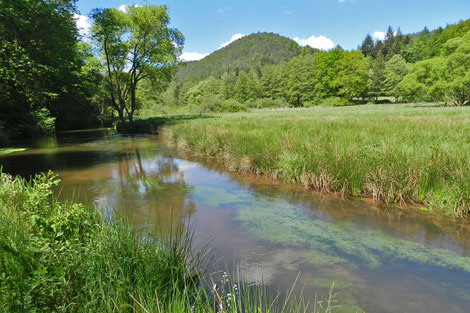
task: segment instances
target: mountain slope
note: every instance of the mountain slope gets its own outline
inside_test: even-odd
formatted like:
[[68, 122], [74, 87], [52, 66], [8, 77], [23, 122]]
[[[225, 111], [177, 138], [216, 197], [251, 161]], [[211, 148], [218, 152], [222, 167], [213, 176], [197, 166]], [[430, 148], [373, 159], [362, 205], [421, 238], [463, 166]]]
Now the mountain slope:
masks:
[[202, 80], [211, 76], [220, 77], [224, 72], [239, 71], [248, 71], [259, 65], [268, 64], [277, 64], [282, 61], [286, 61], [302, 53], [302, 49], [294, 40], [272, 33], [267, 33], [257, 33], [246, 36], [233, 42], [229, 45], [214, 52], [203, 59], [198, 61], [188, 62], [179, 69], [176, 75], [177, 81], [198, 80]]

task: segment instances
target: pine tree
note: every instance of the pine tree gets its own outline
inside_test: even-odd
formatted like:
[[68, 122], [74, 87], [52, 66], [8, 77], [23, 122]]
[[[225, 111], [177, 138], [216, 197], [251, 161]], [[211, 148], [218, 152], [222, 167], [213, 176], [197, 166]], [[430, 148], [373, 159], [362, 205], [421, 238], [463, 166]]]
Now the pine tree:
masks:
[[374, 42], [371, 35], [369, 34], [367, 34], [360, 48], [365, 57], [373, 55], [374, 49]]
[[380, 50], [377, 54], [376, 59], [374, 60], [372, 68], [369, 73], [370, 81], [370, 95], [374, 97], [377, 102], [379, 96], [383, 95], [385, 90], [385, 64], [386, 66], [385, 59], [383, 54]]

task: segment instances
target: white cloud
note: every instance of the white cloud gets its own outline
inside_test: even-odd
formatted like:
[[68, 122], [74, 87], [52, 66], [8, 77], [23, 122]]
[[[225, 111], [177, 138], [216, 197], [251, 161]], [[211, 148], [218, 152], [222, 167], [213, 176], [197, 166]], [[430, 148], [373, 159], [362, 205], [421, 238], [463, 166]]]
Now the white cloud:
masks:
[[[124, 4], [123, 4], [119, 6], [118, 9], [120, 11], [124, 13], [127, 13], [128, 6]], [[141, 7], [141, 5], [135, 4], [132, 6], [137, 7]]]
[[218, 49], [220, 49], [227, 46], [228, 45], [233, 42], [245, 36], [244, 34], [238, 33], [239, 34], [234, 34], [229, 41], [226, 42], [221, 45]]
[[[376, 31], [372, 34], [373, 38], [384, 41], [386, 37], [386, 32]], [[394, 36], [396, 36], [398, 34], [395, 30], [395, 32], [393, 32]]]
[[293, 15], [293, 12], [288, 10], [287, 10], [283, 12], [284, 14], [289, 15]]
[[379, 31], [375, 31], [373, 34], [373, 36], [375, 39], [384, 40], [386, 35], [386, 33], [384, 32]]
[[74, 13], [73, 16], [74, 19], [80, 35], [84, 37], [87, 37], [89, 34], [90, 29], [91, 25], [90, 19], [87, 16], [81, 15]]
[[295, 37], [294, 39], [299, 45], [303, 46], [307, 46], [307, 45], [313, 48], [324, 50], [326, 50], [330, 49], [334, 47], [334, 44], [332, 40], [322, 35], [321, 35], [317, 37], [314, 35], [310, 36], [312, 37], [306, 38], [301, 38]]
[[196, 61], [202, 59], [210, 54], [207, 53], [191, 52], [185, 52], [181, 54], [179, 58], [184, 61]]

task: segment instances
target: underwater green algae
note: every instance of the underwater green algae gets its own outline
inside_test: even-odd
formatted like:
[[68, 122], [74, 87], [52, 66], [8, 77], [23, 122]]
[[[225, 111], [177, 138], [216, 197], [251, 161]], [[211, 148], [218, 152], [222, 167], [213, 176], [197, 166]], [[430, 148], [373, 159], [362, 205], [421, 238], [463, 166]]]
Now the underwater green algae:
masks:
[[324, 253], [319, 250], [312, 250], [310, 251], [302, 254], [302, 257], [308, 262], [312, 264], [321, 265], [346, 264], [349, 262], [345, 259], [334, 255]]
[[24, 148], [2, 148], [4, 149], [0, 149], [0, 155], [5, 155], [13, 153], [18, 152], [26, 151], [28, 149]]
[[309, 259], [314, 264], [332, 264], [345, 262], [374, 269], [388, 262], [400, 263], [411, 262], [422, 265], [461, 270], [470, 273], [470, 258], [460, 256], [449, 250], [430, 248], [420, 243], [395, 238], [378, 231], [355, 229], [348, 224], [334, 224], [330, 222], [314, 218], [311, 214], [302, 209], [296, 207], [286, 201], [272, 200], [265, 198], [257, 197], [253, 194], [235, 188], [229, 191], [210, 185], [196, 187], [196, 197], [209, 205], [216, 207], [229, 206], [238, 210], [236, 221], [256, 238], [265, 242], [276, 244], [304, 245], [308, 247], [317, 253], [317, 257], [310, 255]]
[[[330, 223], [322, 220], [314, 219], [300, 209], [287, 205], [283, 206], [266, 203], [262, 204], [258, 202], [256, 208], [250, 207], [240, 208], [237, 220], [257, 238], [264, 241], [276, 244], [284, 243], [309, 245], [314, 249], [332, 257], [347, 258], [351, 261], [367, 265], [370, 268], [376, 268], [384, 263], [392, 260], [406, 262], [413, 262], [425, 265], [456, 269], [470, 272], [470, 258], [463, 257], [447, 250], [429, 248], [422, 244], [395, 238], [376, 231], [363, 231]], [[320, 261], [325, 260], [325, 256], [319, 256]]]
[[219, 186], [215, 186], [207, 185], [200, 184], [200, 185], [195, 186], [196, 189], [194, 198], [199, 200], [212, 207], [216, 208], [224, 206], [231, 204], [235, 205], [239, 205], [241, 203], [245, 203], [248, 201], [252, 201], [253, 198], [246, 192], [237, 189], [229, 191], [223, 189]]

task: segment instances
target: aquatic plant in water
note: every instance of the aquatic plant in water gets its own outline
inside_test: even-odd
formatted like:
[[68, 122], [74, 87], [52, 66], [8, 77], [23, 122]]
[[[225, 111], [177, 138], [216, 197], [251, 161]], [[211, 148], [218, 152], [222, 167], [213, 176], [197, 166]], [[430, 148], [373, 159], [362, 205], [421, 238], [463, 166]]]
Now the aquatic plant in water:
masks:
[[258, 239], [273, 244], [282, 244], [305, 245], [318, 253], [317, 258], [310, 256], [310, 260], [315, 263], [341, 263], [345, 261], [373, 269], [377, 268], [388, 262], [400, 263], [411, 262], [426, 266], [431, 266], [463, 271], [470, 275], [470, 258], [461, 256], [449, 250], [432, 248], [420, 243], [396, 238], [378, 231], [356, 229], [347, 223], [339, 225], [316, 217], [312, 213], [291, 204], [287, 201], [281, 200], [272, 201], [268, 198], [262, 198], [241, 189], [227, 190], [210, 186], [197, 186], [194, 195], [200, 200], [217, 207], [231, 207], [238, 210], [236, 220], [240, 225]]

